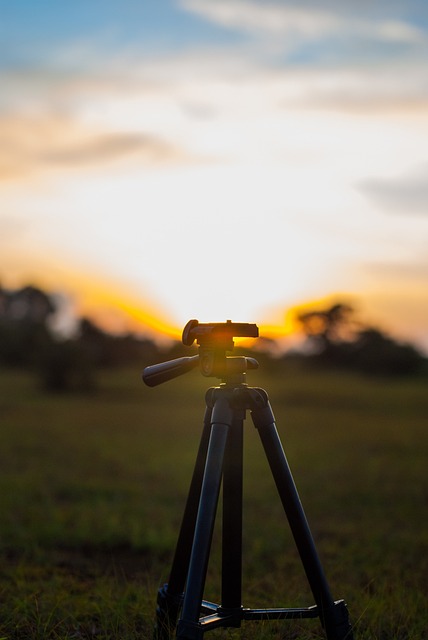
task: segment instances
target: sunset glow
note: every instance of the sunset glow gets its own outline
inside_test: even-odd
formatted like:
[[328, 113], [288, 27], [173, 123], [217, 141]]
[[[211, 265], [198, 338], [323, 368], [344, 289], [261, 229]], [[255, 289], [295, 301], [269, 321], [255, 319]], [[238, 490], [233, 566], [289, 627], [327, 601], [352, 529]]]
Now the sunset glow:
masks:
[[0, 282], [7, 288], [34, 282], [68, 299], [68, 314], [88, 315], [109, 330], [159, 334], [178, 339], [187, 320], [257, 322], [264, 336], [292, 342], [299, 329], [295, 319], [298, 309], [348, 299], [362, 319], [428, 351], [428, 191], [427, 186], [428, 96], [426, 86], [428, 35], [428, 11], [422, 2], [384, 4], [356, 8], [339, 2], [317, 3], [187, 0], [156, 3], [124, 3], [119, 13], [109, 0], [101, 12], [80, 1], [49, 8], [42, 3], [35, 14], [30, 1], [9, 6], [4, 17], [3, 37], [8, 55], [0, 66], [3, 90], [0, 100]]

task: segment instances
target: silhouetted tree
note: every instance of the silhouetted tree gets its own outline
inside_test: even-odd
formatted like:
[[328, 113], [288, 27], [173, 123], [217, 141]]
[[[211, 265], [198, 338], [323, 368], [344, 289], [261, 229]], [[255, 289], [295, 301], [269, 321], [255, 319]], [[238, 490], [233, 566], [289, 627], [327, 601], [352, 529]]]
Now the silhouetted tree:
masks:
[[351, 322], [353, 310], [348, 304], [338, 303], [325, 310], [315, 310], [298, 315], [298, 319], [301, 324], [304, 331], [310, 340], [316, 345], [319, 350], [325, 350], [331, 345], [342, 341], [349, 338], [352, 334], [353, 328], [353, 322]]
[[347, 368], [373, 374], [405, 375], [419, 371], [425, 363], [425, 358], [411, 345], [399, 343], [388, 337], [378, 329], [362, 325], [362, 323], [355, 321], [352, 308], [346, 304], [338, 303], [327, 309], [310, 311], [297, 316], [311, 346], [311, 352], [308, 357], [314, 362], [325, 365]]
[[26, 366], [34, 364], [43, 350], [50, 344], [51, 336], [47, 324], [49, 318], [55, 311], [55, 307], [48, 295], [34, 286], [27, 286], [16, 291], [0, 290], [0, 362], [12, 366]]

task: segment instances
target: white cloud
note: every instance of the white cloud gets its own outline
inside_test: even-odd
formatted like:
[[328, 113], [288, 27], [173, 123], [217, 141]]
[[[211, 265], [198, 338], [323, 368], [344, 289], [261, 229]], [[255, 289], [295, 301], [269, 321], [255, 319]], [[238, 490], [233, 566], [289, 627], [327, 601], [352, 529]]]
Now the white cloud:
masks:
[[138, 131], [126, 131], [101, 125], [85, 126], [79, 119], [79, 115], [60, 116], [48, 113], [41, 115], [21, 115], [0, 117], [0, 181], [26, 180], [33, 175], [39, 177], [41, 172], [76, 169], [85, 172], [89, 169], [103, 169], [107, 166], [117, 168], [125, 162], [130, 162], [135, 165], [156, 167], [175, 165], [198, 161], [186, 151], [154, 134]]
[[428, 164], [421, 167], [417, 167], [414, 171], [388, 179], [382, 178], [378, 179], [374, 178], [364, 181], [360, 186], [362, 192], [367, 194], [374, 202], [388, 212], [403, 214], [407, 216], [412, 215], [419, 215], [428, 216]]
[[[269, 2], [262, 3], [249, 0], [217, 0], [213, 3], [209, 0], [181, 0], [181, 6], [185, 9], [221, 26], [257, 36], [279, 36], [285, 39], [285, 45], [289, 38], [296, 41], [308, 41], [317, 40], [332, 36], [342, 38], [353, 36], [359, 38], [369, 38], [384, 42], [407, 44], [419, 44], [426, 41], [426, 35], [420, 27], [402, 20], [386, 18], [385, 19], [361, 18], [364, 11], [358, 4], [358, 10], [344, 11], [343, 6], [332, 8], [321, 7], [316, 3], [304, 6], [285, 3]], [[386, 14], [389, 7], [385, 7]]]
[[[381, 22], [377, 25], [375, 25], [373, 35], [382, 40], [393, 42], [415, 44], [427, 42], [426, 35], [423, 30], [416, 26], [408, 23], [396, 20], [387, 20]], [[367, 26], [367, 32], [370, 33], [370, 28]]]
[[225, 27], [257, 34], [295, 34], [305, 38], [313, 38], [339, 30], [342, 21], [332, 13], [323, 10], [298, 8], [271, 3], [260, 3], [243, 0], [216, 0], [216, 2], [209, 2], [202, 0], [182, 0], [181, 5], [187, 10], [198, 14], [207, 19]]

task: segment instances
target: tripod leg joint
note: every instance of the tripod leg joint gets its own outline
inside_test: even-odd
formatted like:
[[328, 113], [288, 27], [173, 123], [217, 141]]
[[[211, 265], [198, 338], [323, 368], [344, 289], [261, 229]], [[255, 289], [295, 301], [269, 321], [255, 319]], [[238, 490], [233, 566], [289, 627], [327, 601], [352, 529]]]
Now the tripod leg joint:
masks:
[[328, 640], [353, 640], [353, 632], [349, 617], [347, 606], [344, 600], [340, 600], [334, 601], [333, 609], [330, 616], [325, 615], [324, 619], [320, 619], [325, 629]]
[[259, 388], [249, 388], [247, 391], [248, 403], [247, 408], [251, 410], [251, 416], [255, 427], [259, 430], [269, 426], [275, 423], [275, 419], [267, 392], [263, 389]]
[[199, 622], [195, 622], [180, 620], [177, 627], [177, 640], [203, 640], [204, 630]]
[[221, 627], [228, 628], [240, 628], [244, 615], [244, 609], [242, 606], [237, 608], [225, 608], [221, 606], [211, 605], [206, 612], [213, 610], [211, 614], [200, 618], [198, 622], [181, 619], [178, 623], [177, 630], [177, 640], [203, 640], [204, 634], [210, 630]]

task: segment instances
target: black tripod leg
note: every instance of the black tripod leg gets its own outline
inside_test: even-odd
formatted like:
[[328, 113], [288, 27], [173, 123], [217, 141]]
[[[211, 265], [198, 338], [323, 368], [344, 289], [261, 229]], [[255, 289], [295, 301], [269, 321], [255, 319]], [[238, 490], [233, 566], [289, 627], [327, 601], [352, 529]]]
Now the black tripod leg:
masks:
[[[230, 428], [224, 462], [223, 477], [223, 521], [222, 544], [222, 609], [231, 613], [235, 611], [240, 614], [242, 603], [242, 519], [243, 483], [243, 418], [235, 420]], [[240, 626], [241, 616], [238, 614], [236, 626]]]
[[157, 602], [156, 621], [154, 640], [170, 640], [176, 626], [179, 612], [182, 604], [184, 588], [188, 572], [191, 552], [199, 503], [211, 428], [211, 409], [207, 408], [205, 412], [204, 425], [192, 478], [178, 538], [168, 583], [159, 589]]
[[222, 397], [217, 400], [213, 408], [211, 434], [207, 455], [206, 464], [190, 562], [186, 591], [184, 597], [182, 615], [177, 628], [177, 638], [184, 640], [193, 640], [200, 637], [199, 621], [214, 526], [222, 477], [223, 464], [229, 429], [233, 421], [233, 412], [226, 397]]
[[266, 399], [266, 406], [252, 411], [252, 416], [255, 426], [258, 430], [290, 527], [304, 567], [308, 581], [318, 608], [321, 621], [325, 629], [328, 640], [351, 640], [352, 632], [345, 603], [341, 601], [334, 603], [312, 536], [287, 460], [277, 431], [272, 410]]

